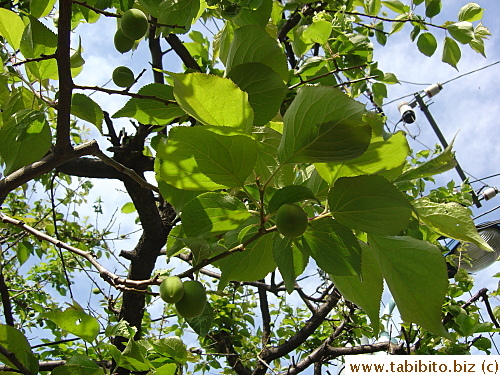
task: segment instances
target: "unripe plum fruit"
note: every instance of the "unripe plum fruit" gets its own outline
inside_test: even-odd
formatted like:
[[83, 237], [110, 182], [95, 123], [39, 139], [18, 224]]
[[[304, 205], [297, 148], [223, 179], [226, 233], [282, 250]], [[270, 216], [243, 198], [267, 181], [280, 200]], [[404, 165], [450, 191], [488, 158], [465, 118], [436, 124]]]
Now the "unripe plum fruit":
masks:
[[175, 305], [178, 313], [185, 318], [189, 319], [194, 318], [200, 316], [203, 312], [205, 308], [207, 302], [207, 298], [205, 288], [199, 281], [192, 280], [184, 282], [184, 295]]
[[179, 277], [175, 276], [170, 276], [163, 280], [160, 286], [160, 297], [167, 303], [175, 303], [179, 301], [183, 297], [184, 293], [184, 286], [182, 281]]
[[142, 38], [145, 34], [148, 28], [148, 21], [146, 16], [141, 10], [137, 9], [128, 9], [122, 16], [121, 20], [120, 27], [124, 35], [130, 39], [134, 40], [138, 40]]
[[129, 38], [124, 35], [122, 30], [118, 29], [115, 34], [114, 37], [114, 43], [115, 47], [120, 53], [124, 53], [130, 51], [134, 45], [135, 41]]
[[278, 230], [283, 236], [292, 238], [297, 237], [303, 234], [307, 228], [308, 222], [308, 218], [306, 212], [299, 206], [295, 204], [287, 204], [280, 206], [277, 212], [275, 221]]
[[130, 87], [135, 81], [134, 75], [132, 71], [128, 68], [124, 66], [120, 66], [114, 69], [112, 76], [112, 79], [115, 84], [116, 85], [120, 87]]

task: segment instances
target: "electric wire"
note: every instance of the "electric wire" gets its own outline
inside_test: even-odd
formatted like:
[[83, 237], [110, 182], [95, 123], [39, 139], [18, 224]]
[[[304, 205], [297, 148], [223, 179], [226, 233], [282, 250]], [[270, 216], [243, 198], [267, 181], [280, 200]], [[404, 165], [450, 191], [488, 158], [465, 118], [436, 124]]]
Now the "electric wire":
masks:
[[500, 205], [499, 205], [495, 207], [494, 208], [487, 211], [483, 213], [472, 218], [474, 220], [478, 218], [482, 217], [500, 208]]

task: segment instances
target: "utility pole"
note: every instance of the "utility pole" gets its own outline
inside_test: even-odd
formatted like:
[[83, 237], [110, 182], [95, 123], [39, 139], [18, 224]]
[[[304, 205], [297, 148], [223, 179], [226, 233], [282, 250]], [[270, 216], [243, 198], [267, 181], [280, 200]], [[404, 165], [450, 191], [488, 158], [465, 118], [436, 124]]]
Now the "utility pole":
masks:
[[[448, 147], [448, 143], [445, 138], [435, 120], [429, 110], [428, 105], [424, 101], [420, 93], [415, 93], [414, 98], [416, 98], [409, 103], [400, 103], [405, 104], [412, 108], [418, 105], [422, 112], [423, 112], [443, 147], [446, 149]], [[430, 86], [424, 90], [425, 94], [430, 98], [440, 92], [443, 87], [439, 84], [435, 84]], [[455, 157], [456, 164], [455, 168], [461, 179], [464, 183], [467, 179], [467, 178], [463, 170], [458, 162]], [[477, 196], [472, 189], [472, 199], [477, 208], [481, 207], [481, 204]], [[408, 114], [407, 118], [403, 113], [403, 120], [409, 119], [412, 122], [414, 122], [415, 118], [414, 114]]]

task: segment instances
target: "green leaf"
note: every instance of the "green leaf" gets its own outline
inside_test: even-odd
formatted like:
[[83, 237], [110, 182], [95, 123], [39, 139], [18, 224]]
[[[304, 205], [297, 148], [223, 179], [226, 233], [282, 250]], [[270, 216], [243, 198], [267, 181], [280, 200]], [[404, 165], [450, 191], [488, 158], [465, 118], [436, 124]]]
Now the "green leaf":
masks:
[[173, 363], [169, 363], [156, 368], [155, 373], [155, 375], [176, 375], [177, 371], [177, 365]]
[[52, 10], [56, 2], [56, 0], [31, 0], [29, 6], [30, 4], [30, 12], [33, 17], [37, 18], [41, 18], [47, 16]]
[[286, 203], [294, 203], [306, 200], [316, 200], [316, 199], [312, 191], [308, 188], [304, 186], [294, 185], [290, 185], [282, 188], [276, 191], [271, 198], [268, 205], [268, 213], [273, 213], [277, 211], [280, 206]]
[[33, 252], [33, 246], [30, 242], [26, 241], [21, 241], [16, 248], [17, 257], [20, 264], [21, 265], [25, 263], [29, 258], [29, 257]]
[[368, 14], [373, 15], [378, 15], [380, 11], [381, 7], [381, 0], [366, 0], [365, 3], [365, 9]]
[[474, 223], [470, 216], [470, 211], [465, 207], [455, 202], [445, 203], [436, 203], [432, 202], [427, 198], [421, 198], [411, 202], [417, 211], [420, 220], [436, 232], [440, 234], [460, 241], [473, 243], [486, 251], [493, 251], [491, 247], [478, 233]]
[[218, 290], [222, 290], [230, 281], [256, 281], [262, 279], [276, 268], [272, 255], [273, 243], [273, 236], [269, 235], [265, 235], [246, 246], [244, 250], [240, 252], [236, 252], [221, 260], [216, 264], [222, 272]]
[[92, 360], [89, 357], [79, 354], [73, 356], [67, 360], [65, 365], [57, 367], [53, 370], [52, 369], [51, 375], [104, 375], [104, 371], [96, 362]]
[[420, 52], [427, 56], [432, 56], [436, 50], [437, 48], [437, 42], [433, 34], [428, 32], [427, 32], [420, 34], [417, 41], [417, 46]]
[[22, 167], [39, 160], [47, 153], [51, 146], [51, 135], [50, 128], [46, 120], [39, 116], [40, 112], [28, 110], [21, 110], [13, 115], [10, 119], [10, 121], [0, 128], [0, 155], [5, 163], [5, 169], [4, 174], [7, 175]]
[[449, 37], [445, 37], [442, 57], [442, 61], [449, 64], [453, 67], [458, 70], [457, 65], [461, 57], [461, 53], [460, 48], [454, 40]]
[[182, 190], [177, 188], [160, 180], [158, 183], [158, 187], [161, 193], [162, 197], [174, 207], [176, 211], [181, 212], [184, 204], [188, 202], [200, 194], [200, 191]]
[[139, 95], [152, 96], [167, 101], [172, 101], [170, 104], [153, 99], [145, 98], [132, 98], [120, 109], [112, 116], [113, 118], [128, 117], [133, 118], [143, 124], [166, 125], [172, 122], [175, 118], [183, 116], [186, 113], [174, 102], [173, 87], [162, 84], [153, 83], [142, 87], [138, 92]]
[[296, 278], [303, 273], [308, 263], [309, 257], [300, 251], [291, 238], [276, 235], [274, 240], [273, 253], [273, 258], [277, 266], [285, 284], [288, 293], [290, 294], [294, 291]]
[[468, 44], [474, 37], [474, 29], [472, 23], [464, 21], [456, 23], [447, 26], [447, 30], [452, 37], [457, 41], [463, 44]]
[[247, 209], [242, 201], [226, 193], [210, 192], [199, 195], [184, 205], [181, 217], [184, 230], [188, 237], [216, 236], [237, 228], [252, 216]]
[[367, 175], [352, 177], [342, 177], [337, 180], [327, 196], [331, 213], [340, 223], [350, 228], [362, 230], [368, 233], [394, 235], [406, 228], [412, 213], [412, 207], [403, 193], [386, 179], [378, 175]]
[[125, 348], [121, 354], [120, 358], [117, 364], [119, 366], [129, 370], [139, 372], [143, 371], [147, 371], [154, 367], [147, 358], [146, 348], [139, 343], [131, 339], [130, 339]]
[[458, 14], [458, 17], [459, 21], [464, 21], [473, 22], [481, 19], [483, 15], [484, 11], [477, 3], [472, 3], [472, 2], [463, 6], [460, 10]]
[[79, 42], [78, 47], [73, 53], [70, 57], [70, 64], [72, 77], [76, 77], [83, 69], [83, 65], [85, 64], [85, 61], [82, 56], [83, 49], [81, 43], [81, 38], [79, 38]]
[[325, 44], [328, 40], [330, 36], [332, 29], [332, 23], [324, 20], [314, 20], [312, 24], [307, 27], [303, 32], [302, 37], [308, 41], [308, 42], [313, 43]]
[[[22, 332], [15, 328], [8, 325], [0, 324], [0, 345], [14, 354], [19, 361], [33, 374], [37, 374], [39, 367], [38, 361], [32, 351], [28, 341]], [[15, 369], [18, 368], [2, 354], [0, 354], [0, 361], [10, 367]]]
[[167, 0], [160, 2], [158, 10], [158, 23], [165, 25], [180, 26], [175, 28], [166, 28], [166, 33], [184, 34], [188, 32], [198, 15], [200, 8], [200, 0]]
[[273, 6], [273, 0], [263, 0], [261, 4], [255, 9], [243, 8], [239, 14], [234, 18], [232, 20], [233, 23], [240, 27], [251, 25], [257, 25], [263, 28], [265, 28], [268, 23], [271, 13]]
[[101, 108], [96, 102], [86, 95], [78, 93], [74, 93], [72, 97], [71, 108], [71, 114], [96, 126], [102, 135], [102, 124], [104, 117], [103, 112]]
[[394, 133], [391, 138], [384, 140], [383, 137], [374, 137], [367, 150], [364, 154], [357, 158], [341, 163], [320, 163], [314, 165], [322, 178], [331, 186], [340, 177], [346, 177], [367, 174], [385, 174], [402, 165], [405, 161], [410, 152], [409, 146], [403, 132]]
[[284, 97], [288, 90], [288, 88], [278, 74], [266, 65], [259, 63], [246, 63], [235, 66], [230, 72], [227, 77], [237, 84], [239, 88], [248, 94], [248, 100], [253, 110], [254, 116], [253, 126], [261, 126], [266, 124], [278, 114]]
[[151, 344], [157, 353], [162, 356], [171, 358], [178, 362], [183, 364], [187, 362], [188, 352], [186, 346], [183, 342], [181, 338], [176, 336], [175, 336], [156, 339], [151, 340]]
[[19, 50], [21, 40], [25, 26], [25, 25], [21, 18], [15, 13], [9, 10], [4, 8], [0, 8], [0, 35], [4, 37], [12, 48], [15, 50]]
[[382, 1], [383, 6], [384, 5], [394, 12], [399, 14], [403, 14], [407, 12], [409, 10], [407, 5], [403, 4], [401, 1], [397, 0], [389, 0], [387, 1]]
[[425, 13], [427, 17], [431, 18], [437, 15], [441, 12], [442, 4], [441, 0], [425, 0], [425, 3], [426, 9]]
[[219, 135], [203, 127], [197, 127], [175, 127], [169, 131], [168, 141], [163, 138], [158, 147], [159, 166], [156, 172], [162, 180], [179, 189], [192, 190], [214, 190], [225, 188], [242, 187], [255, 166], [257, 155], [257, 149], [256, 142], [251, 138], [245, 135]]
[[288, 109], [284, 117], [284, 132], [278, 152], [279, 159], [283, 164], [293, 162], [328, 162], [343, 161], [356, 158], [365, 152], [368, 147], [371, 136], [371, 127], [362, 121], [365, 109], [362, 104], [350, 98], [339, 90], [329, 87], [315, 87], [309, 86], [301, 88], [299, 92]]
[[407, 322], [413, 322], [438, 335], [451, 339], [441, 322], [442, 316], [442, 307], [448, 287], [447, 271], [445, 261], [438, 247], [425, 241], [421, 241], [411, 237], [386, 237], [369, 235], [368, 241], [380, 265], [384, 278], [395, 301], [402, 319]]
[[286, 57], [277, 41], [270, 36], [265, 30], [258, 26], [254, 25], [249, 25], [234, 30], [234, 36], [228, 54], [226, 65], [227, 71], [230, 73], [232, 69], [238, 65], [246, 63], [255, 62], [264, 64], [278, 73], [283, 81], [288, 81], [288, 70]]
[[365, 311], [369, 318], [375, 334], [378, 335], [379, 325], [379, 315], [380, 305], [383, 289], [383, 278], [381, 270], [372, 250], [366, 243], [360, 242], [362, 253], [362, 263], [361, 276], [342, 276], [329, 274], [335, 286], [345, 298], [358, 306]]
[[213, 327], [216, 314], [213, 308], [210, 303], [207, 303], [201, 316], [199, 316], [194, 318], [186, 319], [187, 322], [197, 335], [202, 337], [206, 336], [211, 332]]
[[244, 132], [250, 132], [253, 122], [254, 117], [253, 110], [248, 101], [248, 94], [240, 89], [236, 84], [229, 79], [213, 75], [198, 73], [183, 74], [169, 73], [174, 81], [174, 88], [173, 93], [178, 103], [183, 110], [205, 125], [224, 126], [238, 128]]
[[344, 276], [361, 274], [361, 249], [358, 241], [350, 229], [346, 228], [337, 221], [330, 218], [323, 218], [325, 219], [314, 220], [309, 223], [309, 227], [303, 235], [302, 244], [308, 251], [322, 270], [333, 275], [340, 275]]
[[121, 212], [125, 214], [129, 214], [135, 212], [136, 212], [136, 210], [135, 206], [133, 202], [128, 202], [124, 204], [121, 209]]
[[99, 334], [100, 328], [98, 321], [93, 317], [80, 310], [71, 307], [63, 311], [51, 311], [44, 314], [44, 317], [52, 321], [62, 329], [71, 333], [89, 342], [91, 342], [95, 340]]

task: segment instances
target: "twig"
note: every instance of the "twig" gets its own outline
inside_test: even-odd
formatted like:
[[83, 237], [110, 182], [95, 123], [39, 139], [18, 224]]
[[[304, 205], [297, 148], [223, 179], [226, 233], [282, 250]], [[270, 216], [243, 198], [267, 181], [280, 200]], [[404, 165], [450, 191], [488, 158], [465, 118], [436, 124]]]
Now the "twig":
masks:
[[305, 84], [330, 75], [344, 71], [352, 70], [357, 69], [361, 69], [367, 66], [368, 65], [364, 64], [359, 66], [344, 68], [338, 68], [328, 72], [311, 78], [306, 80], [302, 80], [302, 81], [289, 87], [289, 89], [293, 89], [303, 84]]
[[94, 7], [90, 5], [83, 1], [73, 0], [72, 1], [73, 3], [87, 8], [95, 12], [96, 13], [104, 15], [108, 17], [113, 17], [118, 18], [122, 17], [122, 15], [115, 13], [105, 11]]
[[136, 93], [132, 93], [125, 90], [118, 90], [108, 89], [97, 86], [88, 86], [74, 85], [74, 89], [86, 90], [90, 90], [103, 92], [109, 94], [117, 94], [122, 95], [129, 96], [133, 98], [144, 99], [149, 99], [161, 102], [167, 105], [172, 104], [176, 104], [175, 101], [163, 99], [155, 96], [149, 95], [144, 95]]
[[[433, 27], [445, 30], [447, 30], [447, 28], [443, 26], [436, 25], [422, 20], [417, 18], [412, 18], [408, 15], [409, 18], [405, 19], [394, 19], [372, 15], [361, 13], [355, 12], [341, 11], [341, 13], [352, 15], [361, 16], [388, 22], [401, 22], [399, 23], [414, 22], [419, 23], [424, 25]], [[330, 10], [326, 10], [326, 12], [331, 13], [338, 13], [339, 11]]]
[[484, 288], [485, 289], [481, 289], [482, 293], [483, 302], [484, 302], [488, 313], [492, 321], [496, 328], [500, 328], [500, 325], [494, 314], [490, 304], [489, 301], [487, 293], [488, 290]]
[[22, 61], [17, 62], [12, 64], [13, 68], [14, 67], [28, 63], [42, 61], [56, 58], [56, 54], [44, 55], [43, 53], [40, 57], [36, 58], [28, 58]]

